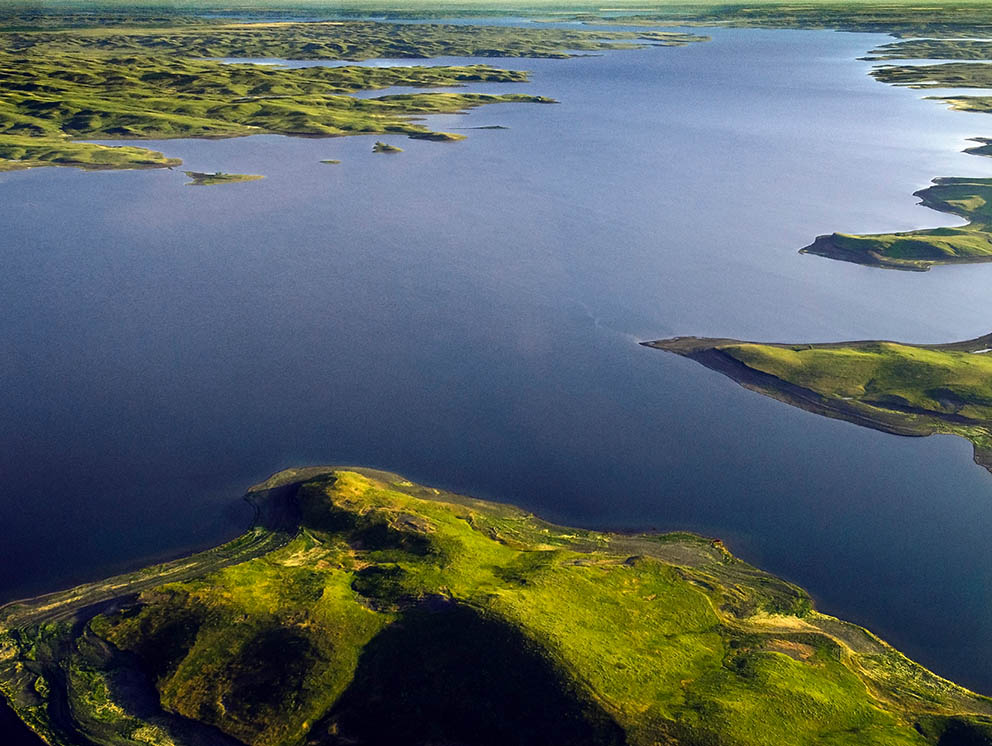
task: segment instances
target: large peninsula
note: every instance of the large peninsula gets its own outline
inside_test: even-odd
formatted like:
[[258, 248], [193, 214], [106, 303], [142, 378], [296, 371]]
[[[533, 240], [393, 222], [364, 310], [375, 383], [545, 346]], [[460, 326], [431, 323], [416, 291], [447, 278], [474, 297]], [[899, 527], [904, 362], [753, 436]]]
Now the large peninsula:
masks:
[[806, 592], [734, 558], [721, 542], [688, 534], [616, 534], [554, 526], [512, 506], [486, 502], [416, 485], [393, 474], [357, 468], [326, 467], [284, 471], [248, 493], [260, 516], [250, 533], [218, 549], [124, 576], [0, 608], [0, 690], [16, 713], [50, 744], [382, 744], [549, 744], [599, 745], [820, 743], [887, 746], [964, 743], [950, 738], [988, 739], [992, 733], [992, 700], [950, 683], [914, 663], [865, 629], [817, 612]]

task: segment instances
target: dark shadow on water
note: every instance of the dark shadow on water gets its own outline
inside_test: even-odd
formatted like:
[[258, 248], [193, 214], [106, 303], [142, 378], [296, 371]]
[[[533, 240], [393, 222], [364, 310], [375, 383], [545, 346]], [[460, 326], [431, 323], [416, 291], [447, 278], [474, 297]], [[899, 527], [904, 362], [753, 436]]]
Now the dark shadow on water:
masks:
[[8, 704], [6, 700], [0, 697], [0, 742], [6, 746], [46, 746], [44, 742], [20, 720]]

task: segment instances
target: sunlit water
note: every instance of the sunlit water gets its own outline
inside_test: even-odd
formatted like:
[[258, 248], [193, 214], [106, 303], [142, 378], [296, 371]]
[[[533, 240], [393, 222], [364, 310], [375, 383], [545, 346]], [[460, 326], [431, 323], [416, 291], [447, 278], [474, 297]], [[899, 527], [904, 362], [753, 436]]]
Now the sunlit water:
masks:
[[[948, 111], [919, 92], [875, 83], [858, 57], [887, 37], [823, 32], [716, 30], [710, 43], [561, 60], [466, 60], [534, 71], [532, 83], [477, 85], [468, 90], [528, 92], [559, 98], [560, 105], [501, 105], [429, 120], [439, 130], [502, 124], [507, 130], [464, 130], [470, 139], [453, 145], [391, 138], [295, 139], [274, 136], [151, 143], [193, 170], [266, 174], [265, 181], [194, 189], [178, 171], [88, 173], [51, 168], [0, 176], [4, 312], [0, 318], [0, 466], [4, 475], [0, 504], [0, 594], [7, 598], [62, 586], [233, 536], [250, 517], [238, 496], [250, 484], [287, 465], [352, 462], [389, 469], [428, 484], [513, 502], [558, 522], [598, 527], [688, 529], [723, 538], [738, 555], [811, 590], [822, 609], [865, 624], [940, 673], [992, 693], [992, 476], [972, 463], [970, 444], [950, 436], [908, 440], [815, 416], [752, 393], [692, 362], [636, 345], [642, 339], [695, 334], [770, 340], [896, 339], [931, 343], [972, 337], [992, 330], [992, 264], [939, 269], [923, 274], [882, 271], [795, 253], [820, 232], [898, 230], [960, 222], [916, 205], [911, 193], [937, 176], [992, 175], [992, 160], [961, 154], [966, 138], [992, 133], [992, 118]], [[402, 146], [402, 155], [372, 155], [374, 139]]]

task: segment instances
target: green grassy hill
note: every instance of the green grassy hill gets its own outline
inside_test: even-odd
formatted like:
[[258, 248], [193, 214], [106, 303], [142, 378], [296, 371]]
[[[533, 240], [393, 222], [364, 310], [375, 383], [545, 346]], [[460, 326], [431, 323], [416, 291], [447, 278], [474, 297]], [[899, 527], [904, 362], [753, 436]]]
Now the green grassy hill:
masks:
[[777, 745], [784, 744], [944, 744], [955, 731], [988, 744], [992, 702], [931, 674], [860, 627], [817, 613], [805, 592], [735, 559], [719, 542], [687, 534], [621, 535], [557, 527], [511, 507], [427, 489], [386, 473], [352, 469], [317, 469], [278, 476], [252, 493], [281, 523], [258, 528], [242, 547], [202, 556], [0, 609], [0, 688], [20, 716], [53, 744], [443, 744], [678, 744]]

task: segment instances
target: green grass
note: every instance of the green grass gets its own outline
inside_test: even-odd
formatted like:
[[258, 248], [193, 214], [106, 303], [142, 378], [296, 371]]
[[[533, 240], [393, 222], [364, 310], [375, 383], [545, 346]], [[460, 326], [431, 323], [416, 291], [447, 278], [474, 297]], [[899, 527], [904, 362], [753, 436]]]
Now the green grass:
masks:
[[34, 138], [29, 136], [0, 134], [0, 172], [47, 166], [75, 167], [90, 170], [174, 167], [181, 164], [181, 160], [167, 157], [159, 152], [132, 146], [120, 146], [114, 147], [85, 143], [77, 143], [55, 138]]
[[[884, 234], [861, 235], [838, 233], [819, 237], [801, 252], [892, 269], [925, 270], [935, 264], [988, 261], [992, 259], [992, 179], [943, 178], [934, 180], [935, 185], [915, 193], [921, 200], [923, 205], [967, 219], [969, 223], [962, 227], [952, 227]], [[981, 154], [981, 149], [968, 150]]]
[[[104, 743], [127, 743], [128, 732], [175, 733], [180, 724], [213, 726], [253, 746], [304, 743], [382, 742], [502, 744], [657, 744], [934, 744], [948, 727], [974, 730], [992, 703], [927, 672], [860, 628], [817, 613], [803, 591], [736, 560], [718, 543], [691, 535], [627, 536], [552, 526], [516, 509], [422, 487], [381, 471], [312, 471], [297, 492], [301, 526], [292, 541], [256, 558], [149, 589], [119, 610], [44, 631], [40, 622], [0, 626], [9, 641], [0, 663], [0, 686], [25, 718], [35, 717], [51, 733], [80, 733]], [[71, 716], [28, 707], [23, 667], [32, 667], [34, 702], [45, 702], [33, 680], [57, 681], [56, 671], [70, 671]], [[157, 688], [162, 710], [135, 707], [135, 682], [142, 680]], [[35, 620], [60, 611], [49, 601], [34, 615], [12, 617]], [[913, 726], [923, 718], [934, 737], [926, 738]]]

